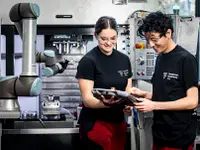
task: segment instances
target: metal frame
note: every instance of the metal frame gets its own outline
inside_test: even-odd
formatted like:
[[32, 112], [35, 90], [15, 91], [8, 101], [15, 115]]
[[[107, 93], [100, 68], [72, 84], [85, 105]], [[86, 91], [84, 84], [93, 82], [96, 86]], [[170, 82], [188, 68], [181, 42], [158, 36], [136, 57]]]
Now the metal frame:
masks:
[[200, 1], [199, 0], [195, 0], [195, 15], [196, 17], [200, 17]]
[[6, 76], [10, 75], [14, 75], [14, 58], [13, 60], [14, 56], [14, 37], [15, 29], [14, 25], [2, 25], [1, 28], [1, 35], [5, 35], [6, 37], [6, 55], [5, 53], [6, 59]]

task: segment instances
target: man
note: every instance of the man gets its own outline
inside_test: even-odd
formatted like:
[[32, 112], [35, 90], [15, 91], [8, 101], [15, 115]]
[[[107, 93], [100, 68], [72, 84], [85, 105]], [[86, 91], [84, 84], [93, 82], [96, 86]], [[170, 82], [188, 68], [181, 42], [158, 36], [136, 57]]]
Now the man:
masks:
[[197, 63], [195, 57], [183, 48], [175, 43], [172, 38], [173, 30], [173, 25], [172, 20], [169, 16], [164, 14], [160, 12], [152, 12], [143, 20], [143, 24], [138, 28], [138, 33], [141, 37], [145, 37], [149, 44], [158, 54], [156, 62], [155, 71], [152, 80], [153, 92], [148, 92], [135, 88], [131, 89], [133, 94], [144, 97], [137, 99], [142, 102], [135, 103], [135, 108], [143, 112], [148, 112], [153, 111], [154, 114], [153, 121], [152, 131], [153, 135], [153, 150], [192, 150], [196, 134], [197, 121], [195, 109], [198, 104], [198, 90], [197, 86], [198, 82]]

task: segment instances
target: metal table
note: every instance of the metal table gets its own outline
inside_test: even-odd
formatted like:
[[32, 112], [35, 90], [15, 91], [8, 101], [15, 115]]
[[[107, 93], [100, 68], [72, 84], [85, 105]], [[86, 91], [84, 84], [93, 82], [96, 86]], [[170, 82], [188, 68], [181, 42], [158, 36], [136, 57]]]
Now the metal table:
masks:
[[[22, 150], [26, 150], [27, 148], [30, 150], [36, 150], [34, 149], [41, 150], [61, 150], [65, 149], [70, 150], [80, 150], [81, 148], [81, 142], [79, 138], [79, 128], [49, 128], [43, 129], [45, 128], [41, 128], [39, 129], [3, 129], [2, 132], [2, 150], [14, 148], [16, 149], [20, 148]], [[130, 141], [131, 140], [127, 140], [126, 149], [126, 150], [130, 150]], [[130, 128], [128, 128], [127, 133], [127, 135], [128, 139], [130, 139]]]

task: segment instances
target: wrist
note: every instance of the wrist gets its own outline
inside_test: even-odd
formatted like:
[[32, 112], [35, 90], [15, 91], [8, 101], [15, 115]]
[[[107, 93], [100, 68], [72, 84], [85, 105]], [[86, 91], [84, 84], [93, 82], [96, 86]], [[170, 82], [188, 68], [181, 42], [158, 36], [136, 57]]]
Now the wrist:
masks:
[[143, 98], [147, 98], [147, 94], [149, 94], [145, 91], [143, 91], [142, 96]]
[[153, 110], [157, 110], [158, 106], [157, 105], [158, 103], [154, 101], [152, 101], [153, 105]]
[[111, 107], [107, 105], [102, 101], [100, 101], [100, 107], [103, 108], [109, 108]]

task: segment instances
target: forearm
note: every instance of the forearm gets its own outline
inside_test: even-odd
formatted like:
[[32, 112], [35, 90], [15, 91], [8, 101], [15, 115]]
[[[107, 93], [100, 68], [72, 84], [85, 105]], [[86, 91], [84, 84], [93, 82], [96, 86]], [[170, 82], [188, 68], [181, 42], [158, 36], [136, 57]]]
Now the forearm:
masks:
[[152, 100], [152, 92], [145, 91], [138, 89], [140, 88], [131, 87], [130, 88], [126, 88], [126, 91], [131, 94], [132, 94], [137, 97], [140, 97], [145, 98], [151, 100]]
[[83, 101], [84, 105], [87, 107], [96, 109], [99, 108], [108, 108], [108, 107], [104, 105], [102, 101], [99, 100], [93, 96], [92, 92], [91, 92], [94, 86], [94, 82], [93, 80], [79, 79], [78, 82], [79, 80], [79, 85], [81, 94]]
[[142, 91], [145, 93], [141, 96], [147, 99], [152, 100], [152, 92]]
[[159, 102], [154, 102], [154, 110], [190, 110], [196, 108], [198, 104], [198, 100], [195, 101], [195, 100], [188, 99], [187, 97], [183, 98], [173, 101]]
[[83, 102], [86, 107], [91, 108], [97, 109], [102, 108], [108, 108], [108, 106], [105, 106], [103, 103], [103, 102], [92, 96], [84, 98], [83, 97]]

